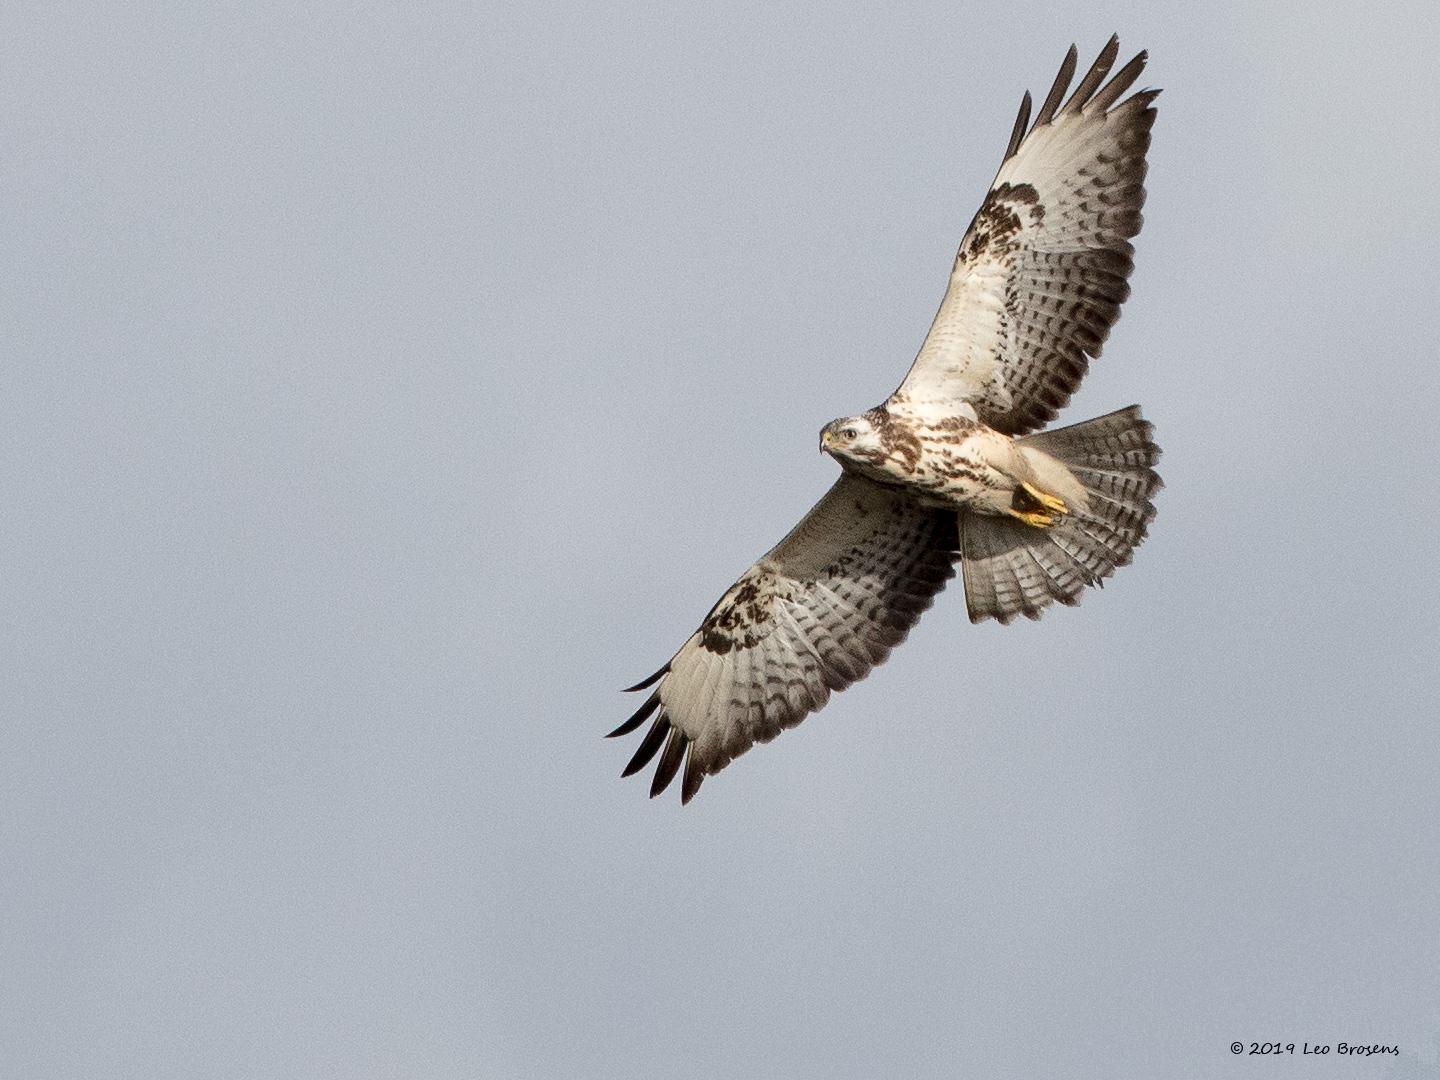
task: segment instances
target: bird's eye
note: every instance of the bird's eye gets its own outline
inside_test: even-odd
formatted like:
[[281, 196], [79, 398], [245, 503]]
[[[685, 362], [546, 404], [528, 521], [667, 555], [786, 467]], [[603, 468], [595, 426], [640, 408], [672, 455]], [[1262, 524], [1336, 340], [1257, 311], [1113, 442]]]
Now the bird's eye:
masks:
[[858, 431], [853, 427], [845, 427], [840, 433], [842, 437], [848, 440], [852, 440], [858, 437]]

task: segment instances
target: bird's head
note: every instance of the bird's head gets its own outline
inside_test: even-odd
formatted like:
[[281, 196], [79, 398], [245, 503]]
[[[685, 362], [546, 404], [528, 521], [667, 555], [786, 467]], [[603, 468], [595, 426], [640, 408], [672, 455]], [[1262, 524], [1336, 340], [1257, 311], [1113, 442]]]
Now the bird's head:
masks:
[[872, 460], [877, 457], [885, 457], [879, 434], [873, 422], [864, 415], [838, 418], [832, 421], [820, 431], [820, 449], [840, 460]]

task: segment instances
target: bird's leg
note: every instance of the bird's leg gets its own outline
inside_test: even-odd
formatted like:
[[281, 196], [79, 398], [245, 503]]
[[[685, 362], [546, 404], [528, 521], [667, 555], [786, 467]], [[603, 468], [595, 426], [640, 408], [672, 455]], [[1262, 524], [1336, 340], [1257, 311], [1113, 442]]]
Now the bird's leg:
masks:
[[1012, 497], [1011, 506], [1006, 510], [1010, 515], [1034, 527], [1041, 528], [1048, 528], [1054, 525], [1056, 515], [1068, 514], [1068, 508], [1062, 500], [1022, 481], [1016, 488]]

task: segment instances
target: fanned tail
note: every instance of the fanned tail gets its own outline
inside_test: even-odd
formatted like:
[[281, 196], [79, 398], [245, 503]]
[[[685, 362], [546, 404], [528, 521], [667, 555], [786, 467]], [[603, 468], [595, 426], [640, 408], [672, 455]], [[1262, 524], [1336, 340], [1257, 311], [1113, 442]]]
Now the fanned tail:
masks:
[[960, 514], [959, 528], [966, 597], [972, 622], [992, 618], [1006, 624], [1020, 614], [1035, 620], [1053, 601], [1074, 606], [1086, 586], [1099, 584], [1119, 567], [1129, 563], [1156, 512], [1151, 499], [1163, 484], [1153, 468], [1161, 452], [1152, 439], [1152, 426], [1144, 420], [1137, 405], [1086, 422], [1017, 439], [1020, 447], [1038, 450], [1064, 464], [1085, 490], [1087, 506], [1073, 506], [1049, 528], [1039, 528], [1015, 519], [968, 512]]

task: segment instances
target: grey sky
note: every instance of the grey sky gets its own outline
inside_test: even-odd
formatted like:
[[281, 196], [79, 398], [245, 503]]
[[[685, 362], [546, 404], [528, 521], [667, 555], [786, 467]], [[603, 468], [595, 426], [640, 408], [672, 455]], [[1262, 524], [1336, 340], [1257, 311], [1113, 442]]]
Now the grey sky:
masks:
[[[284, 5], [8, 5], [0, 16], [0, 244], [11, 285], [0, 296], [0, 634], [0, 1075], [18, 1077], [1177, 1077], [1433, 1075], [1440, 1016], [1440, 746], [1435, 700], [1437, 475], [1440, 18], [1433, 5], [980, 4], [905, 5]], [[1132, 301], [1066, 420], [1141, 401], [1167, 454], [1153, 538], [1105, 590], [1032, 626], [970, 627], [959, 591], [946, 592], [891, 662], [802, 725], [710, 781], [690, 808], [617, 777], [632, 748], [600, 739], [635, 703], [616, 691], [661, 665], [723, 589], [825, 490], [835, 466], [814, 451], [821, 424], [880, 401], [900, 380], [936, 307], [954, 248], [996, 167], [1022, 90], [1043, 91], [1072, 39], [1088, 61], [1112, 31], [1152, 56], [1144, 83], [1163, 87]], [[1399, 1042], [1407, 1059], [1234, 1059], [1231, 1041]]]

